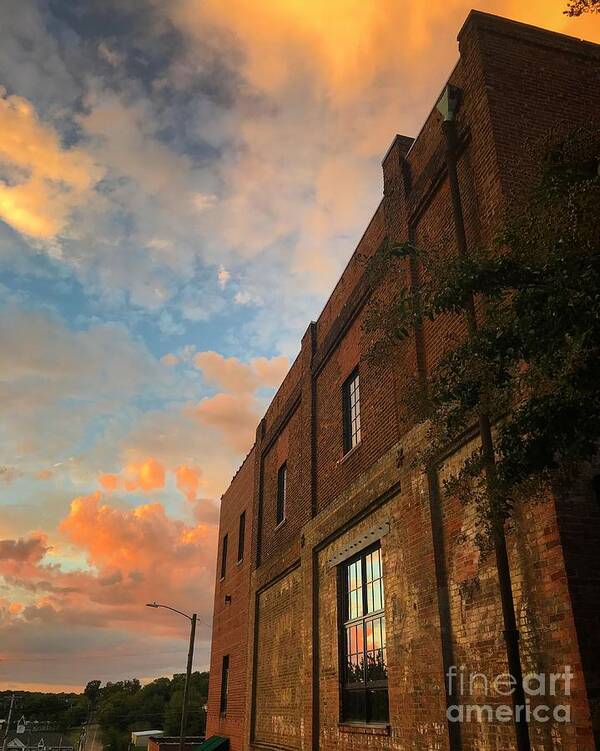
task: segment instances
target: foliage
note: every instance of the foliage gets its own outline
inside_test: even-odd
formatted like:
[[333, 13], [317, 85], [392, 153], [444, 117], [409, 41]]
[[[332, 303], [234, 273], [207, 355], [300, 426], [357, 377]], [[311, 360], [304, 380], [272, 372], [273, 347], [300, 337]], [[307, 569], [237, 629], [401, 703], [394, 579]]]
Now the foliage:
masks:
[[492, 504], [494, 512], [506, 516], [518, 495], [529, 495], [594, 454], [600, 435], [600, 224], [597, 213], [600, 205], [600, 128], [583, 128], [545, 149], [538, 183], [525, 200], [515, 201], [494, 246], [477, 251], [467, 258], [429, 253], [406, 244], [382, 249], [392, 267], [411, 257], [419, 262], [424, 273], [417, 308], [411, 290], [404, 287], [392, 305], [372, 304], [365, 325], [370, 332], [380, 332], [373, 351], [377, 357], [415, 330], [422, 317], [434, 320], [443, 315], [464, 315], [475, 299], [478, 311], [478, 328], [471, 336], [451, 342], [425, 384], [427, 398], [412, 404], [420, 419], [430, 419], [430, 449], [422, 458], [426, 463], [474, 424], [479, 413], [488, 415], [496, 427], [497, 476], [491, 489], [483, 474], [482, 454], [477, 450], [468, 457], [448, 489]]
[[[55, 723], [57, 728], [63, 731], [80, 726], [89, 718], [100, 725], [104, 747], [108, 751], [129, 751], [131, 732], [137, 730], [164, 730], [167, 735], [179, 735], [185, 674], [175, 674], [172, 679], [165, 677], [159, 678], [144, 686], [136, 679], [106, 683], [103, 687], [98, 680], [89, 681], [82, 694], [60, 694], [19, 692], [15, 712], [19, 716], [23, 714], [29, 720], [49, 721]], [[186, 735], [202, 735], [205, 727], [205, 715], [203, 708], [207, 701], [209, 673], [205, 672], [194, 672], [191, 677], [186, 728]], [[12, 692], [0, 692], [0, 709], [8, 707]]]
[[[100, 689], [96, 707], [97, 719], [102, 731], [102, 736], [105, 748], [109, 751], [128, 751], [131, 732], [137, 730], [164, 730], [167, 735], [179, 735], [184, 682], [185, 674], [175, 674], [171, 680], [165, 677], [157, 679], [142, 687], [137, 679], [107, 684]], [[188, 713], [186, 727], [186, 735], [201, 735], [204, 730], [205, 717], [202, 708], [207, 701], [208, 689], [208, 673], [194, 672], [192, 676], [188, 705]]]
[[[34, 720], [53, 723], [59, 731], [65, 732], [70, 728], [81, 725], [87, 716], [89, 709], [89, 703], [86, 696], [68, 693], [19, 692], [13, 718], [24, 715], [27, 720]], [[12, 692], [0, 692], [0, 714], [3, 709], [6, 716]]]
[[84, 695], [93, 703], [97, 700], [100, 691], [101, 681], [97, 680], [93, 680], [88, 682], [84, 691]]
[[600, 0], [569, 0], [567, 8], [564, 12], [566, 15], [578, 17], [586, 13], [600, 13]]

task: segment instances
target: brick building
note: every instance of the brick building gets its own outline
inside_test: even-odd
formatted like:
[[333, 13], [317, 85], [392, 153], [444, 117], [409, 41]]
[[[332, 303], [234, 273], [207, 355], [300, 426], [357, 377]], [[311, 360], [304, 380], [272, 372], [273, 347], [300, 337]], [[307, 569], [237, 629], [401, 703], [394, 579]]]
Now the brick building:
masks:
[[[430, 248], [457, 248], [457, 235], [441, 115], [435, 106], [416, 139], [397, 135], [383, 160], [383, 198], [318, 320], [309, 325], [298, 356], [257, 429], [255, 444], [222, 499], [214, 615], [207, 733], [229, 737], [232, 751], [244, 749], [511, 749], [516, 746], [513, 722], [448, 722], [446, 672], [450, 666], [491, 676], [507, 672], [494, 554], [483, 555], [475, 542], [474, 509], [437, 493], [438, 484], [479, 437], [476, 431], [448, 450], [431, 476], [415, 468], [410, 459], [423, 443], [424, 429], [406, 414], [402, 394], [440, 356], [449, 328], [460, 331], [461, 321], [425, 323], [419, 339], [404, 342], [393, 361], [376, 363], [366, 357], [369, 341], [363, 327], [366, 303], [372, 293], [361, 258], [374, 254], [386, 237]], [[600, 119], [600, 46], [473, 10], [458, 35], [460, 57], [447, 82], [460, 91], [456, 152], [458, 180], [467, 243], [470, 247], [491, 242], [509, 196], [526, 184], [535, 167], [529, 144], [557, 126], [567, 128]], [[535, 722], [529, 727], [533, 749], [594, 749], [600, 726], [600, 509], [591, 470], [568, 495], [517, 507], [506, 532], [524, 672], [562, 673], [568, 665], [574, 674], [568, 698], [572, 721]], [[480, 688], [475, 703], [503, 703]]]

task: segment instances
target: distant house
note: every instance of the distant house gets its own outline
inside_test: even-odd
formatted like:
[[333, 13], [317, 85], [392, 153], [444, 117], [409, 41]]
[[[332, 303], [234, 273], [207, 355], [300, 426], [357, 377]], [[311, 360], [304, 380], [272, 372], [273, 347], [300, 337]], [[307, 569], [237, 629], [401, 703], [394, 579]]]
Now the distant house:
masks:
[[[148, 751], [178, 751], [180, 742], [179, 736], [158, 736], [154, 735], [148, 739]], [[185, 736], [183, 750], [186, 751], [194, 751], [205, 740], [205, 736]]]
[[47, 723], [39, 723], [35, 721], [27, 721], [21, 716], [14, 730], [9, 730], [7, 737], [6, 749], [18, 751], [74, 751], [74, 746], [69, 736], [54, 729]]
[[141, 730], [139, 731], [135, 731], [131, 733], [131, 742], [134, 747], [139, 748], [147, 748], [150, 737], [159, 737], [164, 736], [164, 731], [160, 730]]

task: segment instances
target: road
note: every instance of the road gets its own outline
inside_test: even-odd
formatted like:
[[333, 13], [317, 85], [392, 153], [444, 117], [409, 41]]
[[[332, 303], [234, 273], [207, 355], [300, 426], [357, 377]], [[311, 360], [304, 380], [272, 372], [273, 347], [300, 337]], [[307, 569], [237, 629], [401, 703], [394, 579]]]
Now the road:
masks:
[[103, 751], [103, 745], [102, 745], [100, 732], [98, 724], [89, 724], [85, 726], [85, 734], [82, 738], [82, 742], [80, 751]]

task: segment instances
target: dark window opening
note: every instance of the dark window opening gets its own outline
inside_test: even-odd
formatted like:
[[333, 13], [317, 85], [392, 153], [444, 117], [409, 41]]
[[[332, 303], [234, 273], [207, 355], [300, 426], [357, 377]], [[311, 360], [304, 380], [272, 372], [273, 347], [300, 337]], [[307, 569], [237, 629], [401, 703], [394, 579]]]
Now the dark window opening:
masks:
[[592, 486], [596, 502], [600, 505], [600, 474], [595, 474], [592, 479]]
[[237, 558], [238, 562], [242, 561], [244, 556], [245, 536], [245, 510], [240, 515], [239, 520], [238, 543], [238, 551]]
[[221, 566], [220, 577], [222, 580], [226, 574], [227, 558], [228, 538], [228, 534], [225, 534], [222, 544], [221, 562]]
[[341, 603], [341, 653], [342, 721], [372, 723], [385, 723], [389, 720], [388, 696], [387, 649], [384, 607], [384, 593], [381, 548], [377, 546], [369, 549], [340, 567]]
[[228, 692], [229, 668], [229, 655], [225, 655], [222, 659], [221, 687], [220, 700], [220, 714], [225, 714], [227, 710]]
[[356, 369], [344, 383], [342, 389], [343, 429], [343, 441], [344, 453], [346, 453], [356, 446], [361, 440], [360, 394], [359, 385], [359, 374]]
[[276, 508], [276, 525], [282, 523], [285, 518], [286, 508], [287, 480], [287, 464], [283, 463], [278, 471], [277, 491]]

